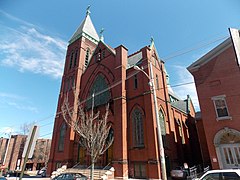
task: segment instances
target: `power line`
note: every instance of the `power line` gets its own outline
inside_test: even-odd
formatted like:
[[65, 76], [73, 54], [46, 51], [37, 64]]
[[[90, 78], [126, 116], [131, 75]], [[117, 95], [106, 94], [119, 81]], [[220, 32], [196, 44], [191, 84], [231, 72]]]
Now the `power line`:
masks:
[[54, 132], [52, 132], [39, 136], [39, 138], [43, 138], [44, 137], [52, 134]]
[[[209, 42], [209, 41], [205, 43], [192, 48], [188, 49], [184, 51], [178, 51], [174, 53], [171, 53], [173, 54], [168, 56], [163, 60], [167, 61], [176, 57], [181, 56], [190, 52], [194, 51], [198, 49], [200, 49], [209, 45], [215, 43], [228, 37], [229, 36], [225, 36], [213, 40]], [[120, 81], [115, 83], [109, 87], [95, 94], [98, 95], [105, 92], [105, 91], [109, 90], [122, 83], [122, 81]], [[57, 113], [52, 115], [50, 115], [42, 119], [38, 120], [37, 120], [32, 121], [38, 123], [46, 120], [55, 116], [56, 115], [62, 113], [60, 112]], [[193, 82], [189, 82], [185, 83], [182, 83], [170, 86], [172, 87], [176, 87], [183, 86], [195, 83]], [[139, 71], [136, 71], [136, 72], [128, 76], [126, 79], [127, 80], [135, 75], [139, 73]], [[80, 104], [82, 104], [92, 98], [90, 97], [81, 101]], [[52, 122], [41, 126], [39, 127], [43, 127], [47, 125], [52, 124]], [[17, 125], [13, 126], [16, 127], [16, 126]], [[163, 87], [166, 88], [168, 87]], [[161, 89], [163, 89], [162, 87]], [[9, 129], [11, 129], [10, 127]]]
[[178, 51], [172, 55], [170, 55], [165, 58], [162, 58], [166, 61], [173, 58], [180, 56], [181, 56], [188, 53], [202, 48], [217, 42], [224, 39], [228, 38], [230, 36], [225, 36], [218, 38], [211, 41], [197, 46], [186, 50], [184, 51]]
[[53, 122], [48, 123], [43, 125], [40, 125], [40, 127], [44, 127], [48, 125], [53, 124]]

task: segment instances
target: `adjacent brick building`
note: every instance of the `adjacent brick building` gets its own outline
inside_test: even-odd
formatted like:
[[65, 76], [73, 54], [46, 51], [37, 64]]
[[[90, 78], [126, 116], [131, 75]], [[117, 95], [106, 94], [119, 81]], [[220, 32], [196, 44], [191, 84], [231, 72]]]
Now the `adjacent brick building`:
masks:
[[187, 99], [183, 101], [175, 95], [168, 87], [168, 76], [163, 62], [159, 57], [153, 41], [147, 46], [130, 55], [128, 53], [128, 49], [123, 45], [113, 48], [106, 44], [103, 40], [103, 36], [99, 37], [92, 23], [88, 10], [86, 16], [78, 29], [70, 40], [66, 54], [65, 66], [63, 75], [53, 133], [51, 151], [48, 168], [48, 174], [65, 164], [69, 167], [79, 164], [86, 167], [90, 165], [89, 158], [84, 150], [78, 143], [79, 138], [72, 129], [67, 126], [61, 113], [61, 108], [64, 98], [68, 94], [70, 106], [75, 108], [74, 103], [73, 88], [77, 94], [79, 94], [78, 98], [85, 109], [90, 109], [92, 100], [91, 97], [93, 93], [95, 94], [94, 101], [94, 109], [102, 111], [107, 103], [110, 105], [110, 114], [108, 120], [112, 125], [112, 132], [114, 137], [114, 142], [104, 155], [100, 157], [95, 166], [104, 167], [108, 165], [115, 167], [115, 178], [126, 178], [130, 177], [139, 178], [154, 178], [159, 179], [161, 176], [158, 140], [157, 142], [156, 119], [154, 109], [153, 96], [148, 77], [142, 72], [135, 69], [134, 66], [142, 67], [145, 73], [150, 77], [150, 63], [152, 63], [153, 69], [154, 82], [156, 87], [157, 103], [160, 119], [161, 129], [164, 146], [167, 171], [168, 175], [171, 169], [186, 162], [190, 165], [202, 163], [198, 140], [196, 142], [197, 134], [195, 130], [195, 112], [190, 97], [186, 95]]
[[[188, 69], [194, 77], [199, 100], [202, 117], [202, 120], [205, 132], [211, 163], [213, 169], [239, 168], [240, 164], [240, 115], [239, 111], [240, 103], [240, 72], [238, 55], [240, 58], [239, 49], [234, 49], [232, 38], [225, 39], [226, 40], [188, 67]], [[236, 41], [238, 47], [240, 47], [240, 42], [239, 31], [235, 31], [238, 42]]]
[[[3, 163], [5, 157], [5, 165], [4, 163], [5, 168], [11, 171], [18, 170], [20, 170], [22, 166], [23, 161], [22, 156], [25, 144], [27, 137], [26, 135], [11, 135], [10, 139], [5, 138], [1, 138], [0, 141], [1, 162]], [[33, 157], [27, 161], [26, 166], [26, 170], [34, 170], [32, 171], [38, 170], [47, 165], [48, 160], [50, 152], [51, 144], [51, 139], [38, 139], [35, 147]]]

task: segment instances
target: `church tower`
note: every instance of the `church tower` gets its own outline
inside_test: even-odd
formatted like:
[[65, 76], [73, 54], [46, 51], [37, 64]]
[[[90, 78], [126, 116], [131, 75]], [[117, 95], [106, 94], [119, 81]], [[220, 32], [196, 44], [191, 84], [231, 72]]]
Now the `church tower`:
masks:
[[75, 135], [74, 131], [66, 124], [61, 113], [61, 106], [63, 103], [65, 95], [68, 95], [69, 99], [70, 106], [74, 107], [74, 102], [78, 99], [74, 99], [73, 91], [79, 94], [80, 90], [81, 77], [86, 68], [95, 49], [99, 41], [99, 37], [91, 20], [89, 6], [87, 9], [86, 15], [84, 19], [78, 28], [69, 41], [69, 44], [67, 50], [65, 62], [64, 73], [63, 72], [61, 87], [58, 102], [57, 110], [54, 125], [52, 140], [51, 151], [49, 159], [48, 168], [48, 176], [50, 173], [63, 165], [70, 167], [74, 165], [74, 156], [72, 152], [76, 147], [76, 143], [74, 143], [74, 139]]

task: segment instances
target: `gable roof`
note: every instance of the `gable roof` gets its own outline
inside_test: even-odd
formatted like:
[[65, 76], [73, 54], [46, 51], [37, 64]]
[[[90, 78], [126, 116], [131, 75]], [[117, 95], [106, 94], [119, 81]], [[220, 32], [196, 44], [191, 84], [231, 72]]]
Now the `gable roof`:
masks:
[[213, 59], [214, 58], [223, 52], [227, 49], [232, 45], [231, 38], [227, 38], [225, 41], [220, 44], [210, 51], [193, 63], [188, 67], [187, 68], [189, 72], [193, 72], [196, 71], [202, 66]]
[[88, 11], [87, 11], [85, 19], [83, 20], [81, 24], [73, 35], [69, 41], [69, 44], [73, 43], [75, 41], [81, 37], [83, 36], [87, 38], [96, 44], [98, 43], [99, 39], [99, 37], [91, 20], [90, 16], [90, 12]]

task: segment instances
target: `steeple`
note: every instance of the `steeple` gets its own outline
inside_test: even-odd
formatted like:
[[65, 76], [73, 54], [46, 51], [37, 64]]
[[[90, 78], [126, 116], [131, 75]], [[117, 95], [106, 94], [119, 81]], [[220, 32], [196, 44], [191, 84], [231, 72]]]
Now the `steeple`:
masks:
[[95, 43], [96, 44], [98, 43], [99, 39], [99, 37], [91, 20], [90, 15], [90, 7], [89, 5], [86, 11], [86, 16], [77, 30], [73, 35], [71, 39], [69, 40], [69, 44], [70, 44], [77, 40], [78, 39], [83, 36], [87, 38], [91, 41]]
[[104, 41], [104, 35], [103, 37], [104, 28], [102, 28], [100, 32], [100, 39], [103, 43]]

